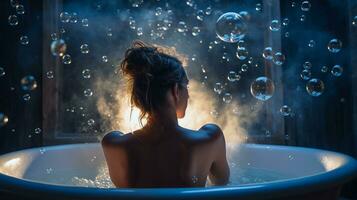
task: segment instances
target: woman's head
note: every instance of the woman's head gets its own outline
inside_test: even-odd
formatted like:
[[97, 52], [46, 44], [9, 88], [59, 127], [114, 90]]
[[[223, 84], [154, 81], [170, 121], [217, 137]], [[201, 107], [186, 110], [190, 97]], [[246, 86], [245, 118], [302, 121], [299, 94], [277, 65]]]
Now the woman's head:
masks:
[[187, 105], [188, 93], [187, 89], [188, 79], [179, 56], [174, 49], [165, 47], [148, 45], [140, 41], [135, 41], [132, 46], [125, 52], [124, 59], [120, 62], [120, 67], [125, 76], [128, 78], [131, 97], [131, 103], [141, 110], [141, 114], [140, 119], [162, 110], [163, 108], [170, 105], [175, 107], [177, 117], [183, 119]]

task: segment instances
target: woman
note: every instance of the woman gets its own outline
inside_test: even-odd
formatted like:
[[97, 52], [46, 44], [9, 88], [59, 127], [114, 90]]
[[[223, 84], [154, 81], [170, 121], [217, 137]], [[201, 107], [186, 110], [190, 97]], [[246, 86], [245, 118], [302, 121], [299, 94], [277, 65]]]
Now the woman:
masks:
[[179, 127], [177, 119], [184, 117], [188, 99], [188, 78], [180, 60], [177, 54], [173, 55], [169, 48], [148, 45], [140, 41], [135, 41], [132, 47], [126, 51], [125, 56], [120, 65], [122, 71], [130, 83], [131, 103], [141, 110], [140, 121], [146, 116], [147, 122], [142, 128], [131, 133], [125, 134], [115, 131], [106, 134], [102, 141], [102, 145], [112, 182], [118, 187], [133, 187], [137, 188], [150, 187], [205, 187], [207, 175], [213, 185], [224, 185], [228, 183], [230, 173], [226, 158], [225, 139], [221, 130], [216, 124], [206, 124], [197, 131]]

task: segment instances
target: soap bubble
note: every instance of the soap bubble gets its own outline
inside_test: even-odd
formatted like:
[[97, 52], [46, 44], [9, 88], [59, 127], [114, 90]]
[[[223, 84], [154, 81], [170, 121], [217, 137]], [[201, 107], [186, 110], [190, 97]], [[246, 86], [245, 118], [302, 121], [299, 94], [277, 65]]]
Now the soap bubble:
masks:
[[265, 101], [271, 98], [273, 95], [275, 88], [274, 84], [272, 80], [264, 76], [263, 76], [255, 79], [252, 83], [250, 87], [251, 94], [257, 99], [260, 100]]
[[62, 57], [66, 52], [67, 46], [64, 40], [60, 39], [58, 40], [52, 41], [51, 46], [51, 51], [52, 55], [57, 56], [58, 56]]
[[289, 19], [288, 18], [284, 18], [282, 22], [283, 25], [286, 26], [289, 24]]
[[[108, 37], [112, 37], [113, 35], [112, 30], [109, 26], [107, 29], [106, 27], [106, 34]], [[136, 27], [132, 28], [135, 29], [135, 28]]]
[[83, 44], [80, 46], [80, 50], [82, 54], [88, 54], [89, 52], [89, 48], [88, 44]]
[[25, 10], [23, 5], [19, 4], [17, 5], [16, 6], [16, 10], [17, 14], [21, 15], [24, 14], [25, 14]]
[[228, 81], [233, 82], [237, 81], [241, 78], [240, 77], [235, 71], [229, 71], [228, 76], [227, 77]]
[[248, 70], [249, 66], [246, 64], [242, 64], [241, 69], [242, 72], [246, 72]]
[[229, 93], [225, 93], [223, 96], [223, 102], [228, 104], [229, 103], [232, 101], [232, 95]]
[[42, 132], [41, 128], [35, 128], [35, 132], [34, 130], [35, 134], [40, 134]]
[[82, 74], [83, 78], [87, 79], [91, 78], [91, 74], [89, 69], [84, 69], [82, 72]]
[[138, 27], [137, 30], [137, 35], [139, 36], [143, 35], [143, 28], [142, 27]]
[[208, 6], [205, 11], [206, 16], [207, 15], [210, 15], [212, 12], [212, 7], [210, 6]]
[[24, 101], [29, 101], [31, 98], [30, 94], [24, 94], [23, 97]]
[[21, 36], [20, 39], [20, 43], [23, 45], [28, 45], [29, 44], [29, 40], [28, 36]]
[[280, 109], [280, 111], [281, 115], [285, 116], [289, 116], [290, 115], [292, 110], [291, 109], [289, 106], [285, 105], [283, 105]]
[[66, 54], [62, 56], [62, 63], [67, 65], [70, 64], [71, 64], [72, 60], [71, 61], [71, 56], [68, 54]]
[[157, 7], [155, 10], [155, 14], [156, 16], [160, 16], [161, 15], [163, 10], [162, 9], [161, 7]]
[[330, 42], [328, 44], [328, 50], [332, 53], [337, 53], [341, 50], [342, 46], [342, 42], [340, 40], [333, 38], [335, 39], [330, 40]]
[[249, 53], [248, 52], [245, 47], [241, 47], [237, 49], [236, 55], [239, 60], [245, 60], [247, 57]]
[[263, 58], [265, 58], [267, 60], [272, 60], [273, 58], [273, 52], [272, 47], [266, 47], [263, 51], [263, 55], [262, 53]]
[[243, 18], [243, 17], [236, 13], [232, 12], [229, 12], [224, 14], [219, 17], [216, 23], [216, 33], [217, 35], [222, 41], [232, 43], [238, 42], [240, 40], [244, 38], [247, 30], [247, 25]]
[[60, 19], [62, 23], [68, 23], [69, 22], [71, 17], [69, 13], [67, 12], [61, 12], [60, 15]]
[[214, 91], [215, 92], [219, 94], [221, 94], [221, 93], [223, 89], [223, 85], [221, 83], [217, 82], [216, 84], [215, 82]]
[[328, 72], [328, 67], [326, 66], [322, 66], [321, 68], [321, 72], [325, 73]]
[[284, 55], [280, 52], [278, 52], [274, 54], [273, 58], [273, 62], [277, 65], [282, 65], [285, 61], [285, 55]]
[[301, 4], [301, 10], [304, 11], [309, 11], [311, 7], [311, 3], [308, 1], [303, 1]]
[[283, 35], [287, 38], [288, 38], [290, 34], [291, 33], [287, 32]]
[[255, 7], [255, 10], [259, 12], [263, 11], [262, 10], [262, 4], [261, 3], [257, 3]]
[[177, 28], [178, 32], [186, 32], [187, 30], [187, 26], [185, 22], [184, 21], [180, 21], [178, 24]]
[[325, 87], [323, 82], [321, 80], [314, 78], [308, 81], [306, 85], [306, 89], [309, 95], [316, 97], [321, 95], [324, 91]]
[[20, 4], [20, 1], [18, 0], [10, 0], [10, 5], [13, 7], [15, 7]]
[[270, 26], [269, 27], [271, 31], [279, 31], [281, 27], [279, 20], [272, 20]]
[[89, 97], [93, 95], [93, 91], [90, 89], [85, 89], [84, 92], [84, 96]]
[[313, 48], [315, 46], [316, 42], [314, 40], [310, 40], [308, 44], [308, 47]]
[[82, 18], [81, 24], [82, 22], [82, 26], [86, 27], [90, 26], [89, 25], [88, 19], [84, 18], [83, 20]]
[[4, 113], [0, 112], [0, 127], [2, 127], [6, 125], [8, 123], [9, 119], [8, 118]]
[[53, 71], [50, 71], [46, 72], [46, 75], [48, 79], [53, 79], [54, 77], [54, 72]]
[[203, 21], [204, 17], [204, 11], [202, 10], [198, 10], [196, 14], [196, 18], [201, 21]]
[[352, 25], [355, 27], [357, 27], [357, 16], [354, 16], [352, 20]]
[[312, 66], [311, 62], [307, 61], [303, 64], [303, 68], [309, 70], [313, 67]]
[[339, 65], [335, 65], [331, 70], [331, 74], [337, 77], [342, 75], [343, 71], [343, 68]]
[[95, 124], [95, 120], [93, 119], [89, 119], [87, 122], [87, 123], [89, 126], [93, 126]]
[[57, 33], [51, 33], [51, 40], [54, 41], [59, 39], [59, 37]]
[[311, 71], [307, 69], [304, 69], [301, 73], [300, 75], [303, 80], [309, 80], [311, 77]]
[[132, 7], [139, 7], [143, 2], [143, 0], [129, 0], [130, 4], [131, 2]]
[[18, 25], [18, 19], [16, 15], [10, 15], [8, 18], [8, 22], [11, 26], [15, 26]]
[[306, 20], [306, 16], [305, 15], [301, 15], [300, 17], [300, 21], [303, 22]]
[[200, 31], [200, 28], [196, 26], [192, 28], [192, 35], [195, 36], [199, 35]]
[[238, 46], [237, 44], [238, 48], [245, 48], [246, 46], [245, 41], [243, 40], [239, 40], [238, 42]]
[[21, 86], [23, 90], [28, 91], [33, 90], [37, 88], [37, 83], [35, 77], [31, 75], [30, 75], [23, 77], [21, 80]]
[[245, 21], [246, 22], [250, 21], [251, 16], [250, 15], [247, 11], [242, 11], [238, 13]]
[[108, 57], [104, 55], [103, 57], [102, 55], [102, 61], [106, 63], [108, 62]]
[[0, 67], [0, 77], [4, 76], [6, 74], [4, 68]]

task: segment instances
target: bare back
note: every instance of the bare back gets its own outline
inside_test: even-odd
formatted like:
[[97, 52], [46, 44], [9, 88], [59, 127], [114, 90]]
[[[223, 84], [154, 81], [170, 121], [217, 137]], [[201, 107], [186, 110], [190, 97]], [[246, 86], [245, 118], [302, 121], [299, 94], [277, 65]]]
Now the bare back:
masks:
[[226, 158], [225, 143], [223, 134], [219, 127], [213, 124], [207, 124], [197, 131], [190, 130], [180, 127], [167, 134], [160, 134], [157, 138], [143, 130], [134, 131], [134, 134], [130, 134], [120, 135], [119, 132], [112, 132], [106, 135], [103, 139], [102, 144], [112, 181], [117, 187], [134, 187], [138, 188], [149, 187], [200, 187], [205, 186], [208, 175], [212, 183], [216, 185], [222, 185], [227, 184], [229, 176], [229, 169]]

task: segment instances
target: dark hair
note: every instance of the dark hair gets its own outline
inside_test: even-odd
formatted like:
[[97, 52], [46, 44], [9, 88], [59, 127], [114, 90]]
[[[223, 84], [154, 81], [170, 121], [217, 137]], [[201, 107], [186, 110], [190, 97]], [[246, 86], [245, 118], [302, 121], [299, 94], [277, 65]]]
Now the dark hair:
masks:
[[154, 45], [148, 45], [141, 41], [134, 41], [131, 47], [126, 50], [124, 57], [120, 64], [120, 67], [125, 77], [127, 77], [129, 82], [129, 92], [131, 92], [130, 102], [141, 110], [140, 121], [147, 115], [149, 115], [154, 111], [159, 108], [160, 105], [163, 105], [165, 97], [167, 91], [177, 83], [178, 83], [181, 88], [183, 83], [188, 83], [188, 79], [182, 63], [184, 60], [181, 61], [184, 57], [176, 52], [174, 48]]

